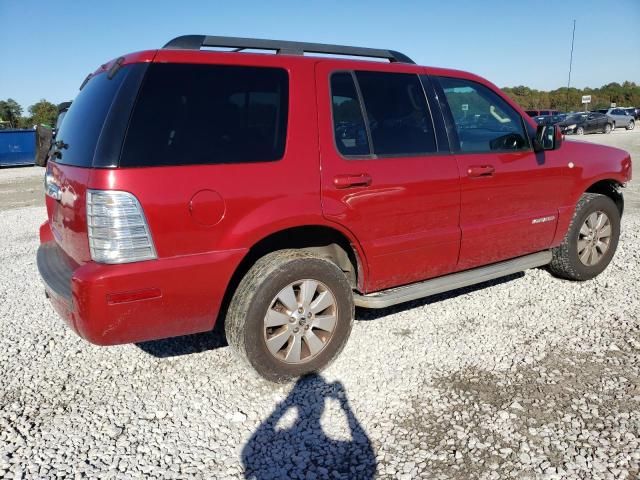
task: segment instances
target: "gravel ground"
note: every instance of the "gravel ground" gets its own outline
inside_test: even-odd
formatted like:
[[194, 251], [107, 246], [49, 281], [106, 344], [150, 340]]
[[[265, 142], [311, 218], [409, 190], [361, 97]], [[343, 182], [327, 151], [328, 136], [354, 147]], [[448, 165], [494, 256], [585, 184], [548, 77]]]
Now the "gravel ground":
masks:
[[[71, 333], [46, 302], [36, 268], [37, 228], [46, 215], [42, 206], [8, 205], [0, 197], [0, 241], [0, 372], [0, 478], [82, 477], [129, 478], [301, 478], [554, 479], [637, 479], [640, 469], [640, 211], [632, 201], [624, 217], [620, 247], [610, 267], [596, 279], [580, 284], [557, 280], [540, 268], [495, 282], [380, 311], [358, 311], [350, 342], [336, 362], [322, 374], [287, 386], [269, 384], [256, 378], [237, 363], [222, 337], [213, 333], [155, 342], [106, 348], [90, 345]], [[618, 141], [635, 155], [640, 132], [585, 136], [586, 141]], [[34, 169], [0, 170], [0, 186], [25, 178], [40, 183], [42, 171]], [[624, 193], [638, 198], [637, 181]]]
[[43, 190], [44, 168], [33, 166], [35, 167], [0, 168], [0, 212], [4, 210], [39, 205], [43, 205]]

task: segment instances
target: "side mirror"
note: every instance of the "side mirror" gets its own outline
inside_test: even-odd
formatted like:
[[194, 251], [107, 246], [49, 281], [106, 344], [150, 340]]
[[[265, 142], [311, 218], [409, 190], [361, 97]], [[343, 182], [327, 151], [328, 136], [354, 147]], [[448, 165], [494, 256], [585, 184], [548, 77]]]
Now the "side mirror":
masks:
[[559, 149], [563, 141], [563, 135], [561, 129], [558, 125], [539, 125], [537, 128], [535, 137], [533, 143], [535, 153], [547, 150], [554, 150]]

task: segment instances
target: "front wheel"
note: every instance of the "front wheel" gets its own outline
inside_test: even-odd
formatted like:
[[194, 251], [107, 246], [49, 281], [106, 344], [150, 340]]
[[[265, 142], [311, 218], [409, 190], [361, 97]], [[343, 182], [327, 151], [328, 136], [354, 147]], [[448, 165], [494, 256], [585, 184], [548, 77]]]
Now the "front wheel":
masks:
[[612, 199], [604, 195], [592, 193], [584, 193], [577, 204], [572, 221], [562, 244], [552, 250], [553, 258], [548, 267], [552, 274], [562, 278], [581, 281], [588, 280], [598, 275], [608, 266], [616, 250], [620, 233], [620, 212]]
[[635, 123], [632, 119], [632, 121], [630, 121], [626, 128], [628, 130], [633, 130], [635, 127]]
[[576, 130], [576, 134], [579, 135], [584, 135], [585, 131], [584, 133], [584, 128], [582, 127], [578, 127]]
[[609, 123], [607, 123], [604, 130], [604, 133], [608, 134], [611, 133], [612, 129], [612, 125]]
[[335, 359], [344, 347], [351, 331], [354, 315], [354, 307], [352, 291], [346, 276], [334, 263], [301, 250], [281, 250], [266, 255], [257, 261], [240, 283], [229, 306], [225, 328], [228, 341], [237, 354], [262, 376], [270, 381], [282, 382], [323, 369]]

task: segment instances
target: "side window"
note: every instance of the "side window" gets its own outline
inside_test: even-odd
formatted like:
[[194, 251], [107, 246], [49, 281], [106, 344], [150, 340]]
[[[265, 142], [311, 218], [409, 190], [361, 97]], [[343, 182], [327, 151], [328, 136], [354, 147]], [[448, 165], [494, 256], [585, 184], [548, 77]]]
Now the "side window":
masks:
[[358, 71], [356, 76], [361, 92], [365, 108], [374, 154], [379, 155], [406, 155], [437, 152], [433, 123], [422, 87], [417, 75], [380, 72]]
[[458, 78], [440, 77], [439, 81], [443, 89], [455, 123], [460, 143], [460, 151], [465, 152], [515, 151], [529, 148], [529, 141], [525, 131], [523, 121], [519, 114], [499, 96], [488, 88], [475, 82]]
[[120, 160], [120, 166], [148, 166], [235, 163], [276, 161], [284, 156], [287, 133], [288, 101], [288, 76], [286, 70], [275, 68], [180, 64], [152, 64], [149, 68], [130, 121]]
[[334, 130], [336, 147], [340, 153], [347, 156], [352, 155], [370, 155], [370, 150], [367, 133], [360, 103], [355, 86], [352, 73], [341, 72], [331, 75], [331, 88]]

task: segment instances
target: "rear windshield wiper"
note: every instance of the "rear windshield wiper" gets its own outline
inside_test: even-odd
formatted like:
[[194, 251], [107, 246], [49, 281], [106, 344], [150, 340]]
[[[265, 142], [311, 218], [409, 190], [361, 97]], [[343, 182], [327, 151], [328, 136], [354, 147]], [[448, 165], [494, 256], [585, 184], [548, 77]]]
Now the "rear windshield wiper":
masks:
[[61, 159], [62, 157], [62, 149], [68, 149], [69, 145], [65, 143], [65, 142], [61, 140], [57, 140], [57, 141], [52, 142], [50, 147], [49, 152], [54, 158]]

